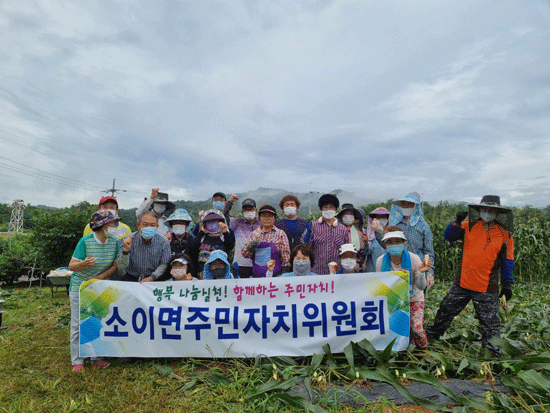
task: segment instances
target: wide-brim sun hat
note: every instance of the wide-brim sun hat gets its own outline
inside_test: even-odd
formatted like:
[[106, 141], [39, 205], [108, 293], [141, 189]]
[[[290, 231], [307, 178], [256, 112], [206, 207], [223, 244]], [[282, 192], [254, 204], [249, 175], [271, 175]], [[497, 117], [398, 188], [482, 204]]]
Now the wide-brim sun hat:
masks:
[[343, 203], [342, 206], [341, 211], [336, 215], [340, 218], [341, 218], [345, 211], [353, 211], [355, 219], [359, 219], [360, 220], [364, 218], [362, 216], [358, 209], [353, 206], [353, 204], [349, 203]]
[[511, 211], [511, 209], [501, 206], [500, 201], [500, 197], [495, 195], [484, 195], [481, 200], [480, 204], [469, 204], [468, 206], [475, 209], [479, 211], [479, 207], [486, 207], [493, 208], [502, 212], [503, 213], [507, 213]]
[[112, 214], [109, 210], [103, 210], [101, 211], [97, 211], [93, 213], [91, 219], [90, 226], [91, 230], [99, 228], [108, 223], [113, 221], [117, 222], [121, 220], [121, 218]]
[[180, 208], [175, 211], [166, 219], [165, 224], [167, 226], [171, 229], [172, 225], [171, 221], [185, 221], [189, 222], [193, 221], [189, 213], [184, 209]]
[[156, 197], [153, 200], [154, 203], [161, 203], [165, 205], [166, 207], [166, 211], [173, 211], [175, 208], [175, 204], [169, 201], [169, 197], [167, 193], [165, 193], [159, 192]]
[[401, 202], [411, 202], [416, 204], [420, 203], [421, 198], [419, 194], [418, 193], [413, 191], [408, 193], [404, 196], [401, 198], [394, 200], [392, 203], [396, 205], [401, 206]]
[[213, 220], [217, 220], [221, 221], [225, 223], [225, 218], [222, 212], [218, 210], [212, 209], [206, 211], [203, 215], [200, 222], [204, 222]]
[[380, 216], [390, 215], [390, 211], [383, 207], [378, 207], [370, 213], [368, 214], [370, 218], [374, 219]]

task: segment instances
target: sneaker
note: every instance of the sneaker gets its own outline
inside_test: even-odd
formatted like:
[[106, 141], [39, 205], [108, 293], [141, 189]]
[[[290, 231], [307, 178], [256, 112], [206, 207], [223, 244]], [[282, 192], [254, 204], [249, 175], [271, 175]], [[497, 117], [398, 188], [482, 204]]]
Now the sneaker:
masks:
[[110, 365], [110, 363], [103, 360], [97, 360], [92, 362], [92, 365], [95, 366], [102, 368], [108, 368]]
[[84, 365], [82, 364], [76, 364], [78, 365], [74, 365], [72, 371], [76, 373], [79, 373], [84, 371]]

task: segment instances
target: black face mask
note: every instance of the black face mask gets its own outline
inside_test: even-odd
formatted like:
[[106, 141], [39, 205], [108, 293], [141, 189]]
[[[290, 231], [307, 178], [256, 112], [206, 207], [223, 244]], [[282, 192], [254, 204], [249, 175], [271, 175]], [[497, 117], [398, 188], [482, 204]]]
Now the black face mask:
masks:
[[224, 279], [226, 271], [225, 268], [218, 268], [216, 269], [211, 269], [211, 271], [215, 279]]

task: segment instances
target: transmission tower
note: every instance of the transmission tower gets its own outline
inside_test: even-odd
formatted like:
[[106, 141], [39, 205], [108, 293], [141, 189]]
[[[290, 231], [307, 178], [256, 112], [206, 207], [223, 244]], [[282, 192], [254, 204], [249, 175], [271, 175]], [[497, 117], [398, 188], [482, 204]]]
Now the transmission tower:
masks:
[[17, 234], [22, 232], [23, 228], [23, 213], [25, 205], [23, 200], [19, 199], [20, 200], [15, 200], [11, 206], [12, 208], [12, 212], [8, 232]]

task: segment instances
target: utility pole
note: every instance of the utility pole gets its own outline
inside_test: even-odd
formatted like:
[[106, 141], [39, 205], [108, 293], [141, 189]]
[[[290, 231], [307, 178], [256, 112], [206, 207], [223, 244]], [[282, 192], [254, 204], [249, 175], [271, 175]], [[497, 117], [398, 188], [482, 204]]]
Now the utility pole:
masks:
[[15, 200], [11, 206], [12, 208], [12, 212], [8, 232], [13, 234], [22, 233], [23, 229], [23, 211], [25, 207], [23, 200], [19, 199], [20, 200]]
[[116, 179], [113, 179], [113, 181], [112, 188], [107, 190], [101, 191], [107, 193], [109, 193], [110, 192], [112, 197], [115, 197], [115, 193], [118, 192], [126, 192], [126, 190], [116, 189], [115, 187], [115, 183]]

